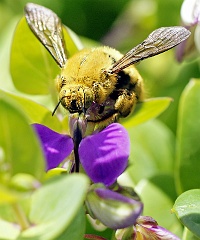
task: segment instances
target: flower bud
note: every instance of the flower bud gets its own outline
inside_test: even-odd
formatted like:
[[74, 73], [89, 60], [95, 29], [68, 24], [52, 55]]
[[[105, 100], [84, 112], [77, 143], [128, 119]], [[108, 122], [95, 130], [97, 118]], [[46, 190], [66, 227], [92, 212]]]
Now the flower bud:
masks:
[[91, 189], [87, 195], [86, 201], [86, 205], [91, 216], [99, 220], [106, 226], [110, 228], [115, 229], [125, 228], [135, 224], [136, 220], [141, 213], [143, 208], [143, 204], [139, 201], [133, 199], [122, 195], [105, 188], [100, 188], [99, 185], [96, 188], [93, 184], [93, 189]]

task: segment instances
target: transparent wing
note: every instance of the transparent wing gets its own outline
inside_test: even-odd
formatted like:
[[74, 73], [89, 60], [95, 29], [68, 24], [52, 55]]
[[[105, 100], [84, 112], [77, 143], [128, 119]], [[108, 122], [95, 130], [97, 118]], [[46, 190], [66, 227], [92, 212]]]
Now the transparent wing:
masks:
[[50, 53], [56, 61], [58, 65], [62, 68], [65, 64], [67, 60], [66, 54], [65, 45], [62, 29], [62, 24], [60, 20], [57, 15], [53, 12], [51, 10], [39, 5], [31, 3], [28, 3], [25, 7], [25, 16], [28, 24], [30, 28], [36, 36], [46, 48]]
[[186, 28], [178, 26], [173, 26], [175, 27], [163, 27], [156, 30], [151, 33], [143, 42], [132, 49], [128, 52], [118, 61], [114, 64], [111, 70], [112, 73], [116, 73], [123, 69], [144, 59], [157, 55], [170, 49], [174, 47], [189, 37], [190, 33]]

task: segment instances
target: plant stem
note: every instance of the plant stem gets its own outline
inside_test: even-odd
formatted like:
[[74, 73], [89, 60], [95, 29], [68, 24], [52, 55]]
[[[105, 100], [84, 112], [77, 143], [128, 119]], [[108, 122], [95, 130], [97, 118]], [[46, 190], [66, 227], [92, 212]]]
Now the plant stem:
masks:
[[17, 217], [18, 222], [21, 227], [22, 230], [24, 230], [30, 227], [30, 225], [24, 212], [20, 205], [18, 203], [14, 203], [12, 206], [15, 213], [16, 219]]

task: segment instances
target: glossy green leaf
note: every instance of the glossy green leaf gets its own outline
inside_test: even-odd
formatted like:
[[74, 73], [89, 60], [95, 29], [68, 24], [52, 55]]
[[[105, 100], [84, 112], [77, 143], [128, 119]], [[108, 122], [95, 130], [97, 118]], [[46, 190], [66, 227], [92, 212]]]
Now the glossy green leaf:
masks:
[[175, 212], [177, 216], [183, 224], [185, 226], [195, 235], [198, 237], [200, 237], [200, 189], [194, 189], [185, 192], [178, 197], [174, 205], [173, 209]]
[[32, 175], [38, 179], [41, 179], [44, 173], [44, 160], [39, 143], [33, 130], [29, 124], [28, 124], [27, 120], [19, 108], [9, 99], [4, 96], [6, 95], [1, 95], [0, 100], [0, 133], [0, 146], [3, 152], [3, 156], [0, 165], [1, 172], [0, 173], [0, 177], [7, 175], [11, 177], [18, 173], [26, 173]]
[[[10, 66], [13, 82], [16, 88], [21, 91], [30, 94], [46, 94], [54, 92], [55, 85], [54, 80], [56, 76], [59, 72], [59, 68], [53, 58], [45, 48], [39, 41], [36, 36], [32, 33], [28, 26], [24, 17], [23, 17], [17, 26], [13, 40], [11, 52]], [[67, 42], [67, 52], [69, 57], [77, 51], [79, 46], [76, 45], [77, 41], [77, 37], [75, 38], [71, 30], [67, 28], [63, 28], [65, 41]], [[75, 42], [72, 40], [75, 39]]]
[[199, 145], [200, 134], [200, 81], [196, 80], [191, 80], [183, 92], [180, 100], [178, 114], [177, 144], [177, 155], [176, 162], [177, 160], [176, 177], [177, 188], [180, 193], [193, 188], [199, 188], [200, 178], [200, 144]]
[[143, 178], [148, 178], [158, 173], [173, 173], [174, 169], [173, 170], [174, 160], [174, 154], [175, 138], [171, 131], [166, 127], [163, 123], [156, 119], [155, 119], [142, 124], [131, 128], [127, 128], [130, 137], [131, 145], [131, 151], [129, 159], [129, 163], [128, 172], [132, 180], [136, 183]]
[[171, 98], [164, 97], [162, 98], [156, 98], [148, 99], [141, 103], [138, 103], [133, 113], [128, 119], [128, 120], [124, 122], [124, 126], [127, 127], [135, 126], [140, 124], [153, 118], [155, 118], [164, 111], [168, 107], [172, 100]]
[[[51, 239], [55, 239], [63, 233], [69, 227], [75, 228], [70, 226], [83, 204], [88, 186], [89, 182], [86, 176], [80, 174], [78, 175], [73, 174], [69, 176], [65, 175], [57, 178], [51, 179], [50, 182], [43, 186], [34, 193], [32, 197], [32, 203], [30, 213], [30, 220], [35, 226], [28, 229], [23, 232], [20, 239], [36, 239], [36, 237], [44, 240]], [[77, 220], [77, 225], [80, 225]]]
[[8, 96], [14, 100], [18, 103], [21, 109], [26, 115], [30, 123], [30, 124], [35, 123], [39, 123], [44, 125], [56, 131], [60, 131], [61, 129], [61, 123], [56, 116], [57, 115], [52, 116], [52, 112], [43, 106], [27, 98], [26, 98], [9, 93], [8, 93], [1, 90], [0, 91], [1, 96], [3, 94], [6, 96]]
[[0, 239], [3, 240], [13, 240], [17, 239], [18, 234], [19, 236], [20, 231], [19, 227], [15, 224], [7, 222], [1, 219], [0, 220]]
[[147, 180], [141, 180], [138, 184], [135, 189], [141, 198], [144, 205], [144, 209], [143, 214], [145, 216], [151, 216], [159, 223], [157, 224], [167, 229], [173, 233], [180, 236], [182, 235], [181, 226], [175, 215], [171, 213], [171, 209], [173, 205], [172, 200], [161, 189], [149, 181]]

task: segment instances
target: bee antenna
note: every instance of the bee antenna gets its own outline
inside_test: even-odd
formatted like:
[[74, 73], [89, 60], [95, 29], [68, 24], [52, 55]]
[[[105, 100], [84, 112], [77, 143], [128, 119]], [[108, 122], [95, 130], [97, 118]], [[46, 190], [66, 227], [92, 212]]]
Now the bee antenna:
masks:
[[62, 100], [65, 96], [61, 98], [58, 103], [54, 109], [52, 113], [52, 117], [54, 115]]

